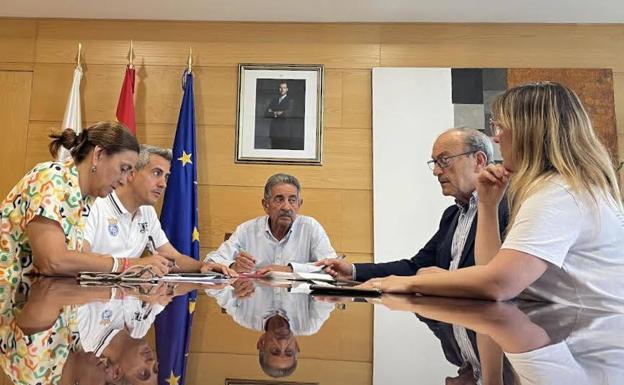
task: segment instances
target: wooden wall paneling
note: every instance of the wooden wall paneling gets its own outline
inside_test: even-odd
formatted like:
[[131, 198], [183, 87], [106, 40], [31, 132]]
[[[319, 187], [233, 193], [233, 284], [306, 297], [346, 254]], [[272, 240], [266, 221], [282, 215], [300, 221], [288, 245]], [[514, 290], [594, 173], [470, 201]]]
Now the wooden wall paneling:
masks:
[[[323, 225], [330, 238], [335, 249], [348, 253], [372, 253], [372, 213], [370, 209], [372, 202], [372, 192], [368, 190], [338, 190], [305, 188], [304, 184], [303, 193], [304, 205], [299, 213], [313, 216]], [[198, 193], [200, 204], [200, 238], [202, 246], [210, 248], [217, 248], [223, 240], [224, 233], [234, 231], [237, 226], [245, 221], [264, 214], [260, 202], [262, 198], [262, 187], [209, 186], [200, 185]]]
[[133, 39], [137, 41], [210, 42], [232, 42], [251, 43], [276, 41], [306, 43], [332, 43], [355, 44], [379, 43], [380, 25], [367, 23], [294, 23], [230, 22], [186, 21], [104, 20], [44, 19], [38, 20], [40, 40], [48, 39], [65, 40], [75, 36], [88, 40], [126, 40]]
[[[264, 374], [259, 367], [257, 355], [210, 353], [189, 353], [186, 384], [191, 385], [223, 385], [226, 378], [234, 378], [271, 380], [271, 378]], [[372, 364], [359, 362], [322, 360], [299, 358], [296, 371], [285, 380], [296, 382], [317, 382], [324, 385], [347, 384], [368, 385], [372, 384]]]
[[[298, 341], [301, 348], [300, 357], [324, 360], [342, 360], [362, 362], [372, 362], [372, 350], [373, 306], [367, 303], [350, 303], [341, 308], [334, 308], [331, 312], [329, 317], [318, 332], [312, 336], [299, 336]], [[190, 349], [190, 353], [232, 353], [257, 355], [256, 343], [262, 332], [245, 328], [236, 323], [229, 314], [224, 314], [215, 299], [201, 294], [197, 299], [194, 317], [193, 336]], [[352, 325], [347, 331], [343, 325]], [[323, 304], [328, 306], [332, 304]]]
[[371, 189], [372, 181], [372, 133], [370, 129], [352, 129], [348, 130], [329, 128], [324, 129], [324, 145], [323, 166], [311, 166], [268, 164], [234, 164], [235, 154], [235, 127], [197, 126], [197, 159], [199, 159], [198, 180], [199, 184], [218, 185], [227, 185], [264, 186], [267, 178], [271, 175], [278, 172], [284, 172], [293, 174], [301, 180], [304, 188]]
[[0, 63], [32, 63], [34, 60], [35, 46], [35, 42], [37, 31], [37, 26], [36, 21], [32, 20], [16, 19], [0, 19], [0, 52], [2, 53], [0, 57]]
[[583, 25], [474, 24], [386, 24], [381, 27], [381, 66], [448, 67], [566, 67], [599, 68], [621, 66], [624, 44], [624, 27], [615, 25], [592, 26]]
[[612, 71], [608, 69], [555, 69], [532, 68], [528, 69], [508, 69], [507, 74], [507, 80], [508, 88], [532, 82], [544, 80], [556, 81], [569, 87], [576, 92], [587, 112], [594, 128], [598, 136], [610, 152], [614, 160], [618, 160], [617, 135], [614, 101], [614, 89]]
[[357, 70], [343, 71], [342, 82], [343, 95], [342, 110], [342, 128], [372, 128], [372, 71], [369, 69], [366, 70]]
[[32, 72], [6, 71], [0, 71], [0, 107], [0, 117], [3, 125], [2, 132], [5, 144], [0, 152], [0, 162], [3, 166], [0, 175], [0, 195], [3, 199], [23, 175], [27, 142], [28, 122], [31, 94]]
[[[48, 144], [50, 143], [49, 134], [60, 130], [62, 121], [31, 121], [29, 125], [28, 136], [25, 160], [25, 171], [31, 168], [37, 163], [52, 160], [48, 150]], [[137, 124], [137, 138], [140, 143], [146, 143], [166, 148], [172, 147], [176, 126], [171, 124]], [[83, 127], [87, 127], [97, 122], [83, 121]]]
[[343, 92], [342, 85], [342, 70], [331, 69], [325, 68], [324, 75], [323, 100], [324, 108], [323, 114], [324, 128], [332, 127], [333, 128], [342, 127], [342, 114], [343, 110], [342, 101], [342, 96]]
[[49, 135], [50, 133], [60, 131], [60, 129], [62, 116], [58, 121], [42, 122], [31, 121], [28, 126], [28, 130], [27, 145], [25, 153], [25, 160], [23, 170], [25, 172], [29, 170], [38, 163], [52, 160], [48, 147], [50, 142]]
[[240, 23], [234, 26], [229, 23], [216, 23], [198, 22], [188, 23], [160, 22], [80, 21], [41, 21], [37, 49], [37, 62], [64, 63], [71, 62], [78, 39], [84, 42], [86, 63], [121, 64], [125, 63], [131, 38], [135, 41], [136, 62], [148, 65], [175, 65], [186, 61], [189, 45], [193, 46], [197, 65], [230, 66], [244, 62], [325, 64], [337, 68], [369, 68], [379, 64], [379, 27], [375, 25], [345, 25]]
[[0, 71], [27, 71], [32, 72], [34, 68], [34, 64], [32, 62], [30, 63], [4, 63], [0, 62]]
[[[143, 66], [137, 64], [135, 91], [135, 109], [137, 123], [166, 123], [176, 126], [183, 94], [182, 83], [182, 73], [186, 66]], [[235, 125], [236, 116], [236, 68], [220, 68], [194, 67], [194, 89], [197, 124], [224, 124]], [[124, 65], [113, 65], [85, 64], [81, 87], [83, 106], [83, 119], [89, 121], [109, 120], [114, 118], [125, 69]], [[33, 92], [33, 107], [30, 120], [53, 121], [62, 118], [72, 79], [74, 66], [70, 64], [45, 64], [36, 64]]]

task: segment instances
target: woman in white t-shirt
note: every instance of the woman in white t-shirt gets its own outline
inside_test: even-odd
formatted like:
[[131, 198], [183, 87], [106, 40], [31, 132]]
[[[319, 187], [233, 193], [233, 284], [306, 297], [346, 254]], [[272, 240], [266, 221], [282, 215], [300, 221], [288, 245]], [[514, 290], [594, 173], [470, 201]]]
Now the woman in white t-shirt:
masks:
[[[369, 280], [364, 286], [378, 288], [386, 292], [412, 292], [430, 295], [498, 300], [507, 300], [519, 296], [537, 300], [620, 311], [624, 312], [624, 236], [624, 214], [615, 170], [607, 150], [595, 133], [588, 116], [577, 95], [567, 87], [553, 82], [542, 82], [511, 88], [493, 103], [491, 125], [495, 141], [499, 143], [504, 161], [502, 165], [491, 165], [479, 175], [477, 190], [479, 200], [475, 256], [476, 266], [450, 272], [423, 274], [410, 277], [388, 277]], [[504, 242], [499, 237], [497, 208], [506, 191], [510, 206], [510, 222]]]

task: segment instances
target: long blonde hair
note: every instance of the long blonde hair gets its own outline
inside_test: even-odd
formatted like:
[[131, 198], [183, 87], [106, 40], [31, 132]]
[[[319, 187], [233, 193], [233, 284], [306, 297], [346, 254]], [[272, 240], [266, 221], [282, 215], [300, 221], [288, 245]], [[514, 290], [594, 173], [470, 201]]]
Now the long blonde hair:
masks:
[[511, 159], [514, 169], [508, 191], [510, 214], [509, 226], [512, 226], [520, 206], [542, 183], [555, 175], [561, 175], [574, 191], [587, 192], [596, 203], [598, 193], [606, 197], [611, 196], [621, 208], [621, 198], [614, 166], [607, 150], [595, 133], [587, 113], [577, 95], [567, 87], [554, 82], [540, 82], [512, 88], [496, 99], [492, 108], [493, 116], [506, 129], [510, 130], [512, 141]]

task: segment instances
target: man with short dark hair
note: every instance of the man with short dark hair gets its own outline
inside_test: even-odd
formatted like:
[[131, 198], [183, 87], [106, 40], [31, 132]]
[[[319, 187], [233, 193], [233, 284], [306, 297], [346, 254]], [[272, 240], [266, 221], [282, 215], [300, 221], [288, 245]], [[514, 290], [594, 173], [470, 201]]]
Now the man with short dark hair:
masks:
[[322, 268], [312, 263], [325, 258], [335, 258], [336, 254], [325, 231], [319, 222], [310, 216], [297, 215], [302, 203], [300, 182], [294, 176], [285, 174], [275, 174], [268, 179], [265, 185], [262, 206], [266, 214], [241, 224], [231, 236], [215, 251], [209, 253], [205, 260], [222, 264], [230, 267], [239, 273], [255, 271], [261, 274], [271, 271], [298, 272], [307, 272], [318, 271]]

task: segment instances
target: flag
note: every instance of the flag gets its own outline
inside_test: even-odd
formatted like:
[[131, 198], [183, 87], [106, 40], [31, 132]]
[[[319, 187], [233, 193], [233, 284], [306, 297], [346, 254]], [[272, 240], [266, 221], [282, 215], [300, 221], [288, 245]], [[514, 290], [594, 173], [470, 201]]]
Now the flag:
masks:
[[[197, 161], [195, 141], [195, 122], [192, 72], [184, 71], [184, 93], [175, 136], [171, 172], [165, 194], [161, 215], [161, 224], [171, 244], [181, 253], [199, 259], [198, 207], [197, 182]], [[175, 297], [165, 310], [159, 314], [156, 320], [156, 345], [159, 364], [158, 385], [184, 385], [184, 377], [187, 355], [190, 341], [191, 325], [197, 292], [194, 291], [186, 295]]]
[[134, 99], [135, 69], [129, 65], [127, 65], [125, 74], [119, 99], [116, 112], [117, 121], [123, 124], [136, 136], [136, 125], [135, 118]]
[[[82, 74], [82, 69], [80, 65], [75, 67], [72, 84], [68, 98], [61, 128], [63, 130], [67, 128], [72, 128], [78, 135], [82, 130], [81, 104], [80, 95], [80, 86]], [[64, 161], [70, 157], [69, 151], [62, 146], [57, 155], [57, 161]]]

